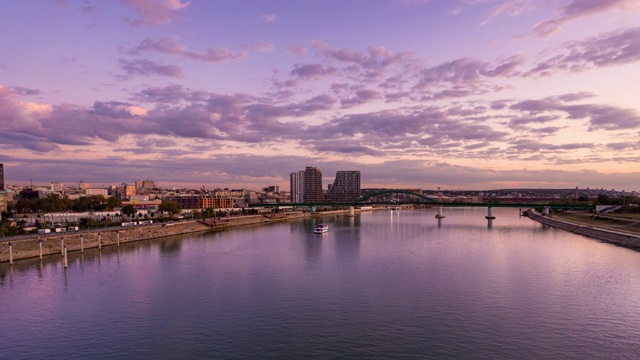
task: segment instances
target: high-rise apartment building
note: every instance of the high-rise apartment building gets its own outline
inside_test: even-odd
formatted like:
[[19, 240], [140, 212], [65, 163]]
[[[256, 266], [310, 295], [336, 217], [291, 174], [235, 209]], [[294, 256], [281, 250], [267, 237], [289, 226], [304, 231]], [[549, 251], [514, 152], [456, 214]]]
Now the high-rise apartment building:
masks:
[[137, 191], [141, 190], [143, 187], [143, 181], [139, 179], [137, 180], [135, 180], [135, 187]]
[[337, 202], [351, 202], [357, 200], [361, 195], [361, 176], [360, 171], [337, 171], [335, 181], [328, 191], [327, 196], [330, 199]]
[[298, 196], [299, 191], [298, 187], [299, 179], [299, 174], [298, 172], [294, 172], [290, 174], [290, 201], [293, 203], [297, 203], [301, 202], [299, 197]]
[[3, 165], [4, 164], [0, 163], [0, 191], [3, 191], [4, 189], [4, 172]]
[[320, 169], [316, 167], [306, 167], [304, 174], [304, 203], [313, 203], [322, 202], [323, 200], [322, 173]]
[[62, 192], [64, 189], [64, 184], [59, 182], [52, 182], [50, 188], [51, 191], [54, 192]]

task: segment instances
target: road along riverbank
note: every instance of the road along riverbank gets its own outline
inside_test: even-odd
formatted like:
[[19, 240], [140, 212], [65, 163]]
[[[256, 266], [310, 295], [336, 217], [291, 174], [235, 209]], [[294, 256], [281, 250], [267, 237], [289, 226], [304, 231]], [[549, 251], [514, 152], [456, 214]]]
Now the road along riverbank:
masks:
[[[310, 213], [301, 211], [236, 217], [217, 219], [195, 220], [147, 225], [136, 227], [124, 227], [117, 230], [105, 230], [85, 231], [77, 233], [70, 232], [42, 237], [35, 236], [30, 238], [4, 242], [0, 242], [0, 263], [10, 261], [10, 256], [13, 261], [38, 257], [52, 255], [61, 255], [65, 245], [68, 252], [72, 252], [111, 246], [121, 246], [127, 243], [179, 235], [228, 229], [238, 227], [273, 223], [309, 217], [317, 217], [331, 215], [341, 216], [349, 213], [347, 209], [314, 213]], [[11, 255], [9, 250], [11, 244]], [[357, 212], [362, 211], [356, 208]], [[375, 209], [365, 209], [370, 211]]]
[[638, 251], [640, 251], [640, 235], [636, 234], [607, 229], [599, 227], [561, 220], [545, 216], [532, 210], [527, 211], [528, 217], [543, 224], [578, 234], [594, 238], [604, 242]]

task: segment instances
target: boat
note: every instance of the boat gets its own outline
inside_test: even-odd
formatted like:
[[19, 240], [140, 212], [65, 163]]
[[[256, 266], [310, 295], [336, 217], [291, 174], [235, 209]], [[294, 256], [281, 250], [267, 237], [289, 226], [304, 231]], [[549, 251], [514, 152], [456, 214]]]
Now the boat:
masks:
[[320, 234], [328, 232], [329, 228], [328, 225], [324, 224], [320, 224], [315, 227], [314, 232], [316, 234]]

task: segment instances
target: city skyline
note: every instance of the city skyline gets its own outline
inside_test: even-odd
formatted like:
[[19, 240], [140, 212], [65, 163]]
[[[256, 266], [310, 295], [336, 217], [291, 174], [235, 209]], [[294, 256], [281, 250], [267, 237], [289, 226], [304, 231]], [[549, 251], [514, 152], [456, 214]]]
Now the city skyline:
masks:
[[0, 37], [0, 164], [4, 164], [5, 185], [44, 182], [107, 184], [154, 178], [159, 186], [260, 188], [268, 184], [288, 188], [290, 172], [311, 165], [330, 175], [345, 169], [360, 169], [363, 187], [470, 189], [531, 188], [611, 188], [639, 191], [640, 120], [640, 4], [637, 0], [490, 0], [272, 1], [268, 2], [175, 0], [126, 0], [107, 2], [84, 0], [24, 1], [0, 4], [0, 31], [11, 36]]

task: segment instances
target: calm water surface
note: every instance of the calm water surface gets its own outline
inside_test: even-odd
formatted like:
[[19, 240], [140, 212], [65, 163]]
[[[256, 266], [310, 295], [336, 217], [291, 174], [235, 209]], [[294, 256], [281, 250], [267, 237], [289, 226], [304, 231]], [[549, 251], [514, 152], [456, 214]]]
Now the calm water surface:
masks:
[[[6, 263], [0, 265], [0, 358], [151, 358], [262, 359], [266, 358], [409, 359], [640, 359], [640, 253], [552, 229], [518, 216], [517, 209], [494, 209], [495, 220], [490, 228], [484, 217], [486, 209], [446, 209], [440, 228], [432, 210], [364, 213], [355, 217], [330, 217], [126, 245], [118, 251], [112, 248], [72, 255], [69, 267], [65, 272], [58, 257], [19, 263], [10, 269]], [[315, 223], [329, 223], [330, 231], [322, 236], [311, 233]]]

